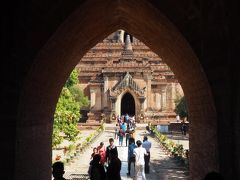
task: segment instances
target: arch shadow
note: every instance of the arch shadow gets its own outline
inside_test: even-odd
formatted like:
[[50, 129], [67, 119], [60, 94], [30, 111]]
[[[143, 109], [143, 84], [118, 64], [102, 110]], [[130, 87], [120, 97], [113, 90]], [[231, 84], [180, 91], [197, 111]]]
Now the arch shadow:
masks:
[[184, 38], [178, 31], [170, 21], [165, 17], [146, 0], [138, 1], [105, 1], [91, 0], [86, 2], [68, 17], [38, 54], [32, 66], [24, 83], [19, 102], [17, 129], [16, 158], [16, 176], [19, 179], [51, 179], [51, 154], [52, 148], [51, 144], [53, 123], [53, 116], [58, 98], [61, 90], [70, 73], [86, 52], [98, 42], [102, 40], [108, 35], [118, 29], [124, 29], [143, 42], [169, 65], [172, 70], [181, 84], [188, 102], [190, 123], [190, 176], [200, 180], [206, 172], [218, 169], [217, 150], [217, 138], [216, 113], [210, 88], [207, 79], [197, 58], [189, 45]]

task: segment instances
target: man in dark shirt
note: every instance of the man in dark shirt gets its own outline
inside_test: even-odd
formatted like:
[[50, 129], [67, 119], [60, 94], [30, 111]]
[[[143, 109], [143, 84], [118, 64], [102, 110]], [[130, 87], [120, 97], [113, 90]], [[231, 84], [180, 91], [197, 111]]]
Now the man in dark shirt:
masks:
[[112, 154], [115, 154], [118, 158], [118, 152], [117, 148], [114, 144], [114, 140], [115, 139], [111, 138], [109, 140], [110, 145], [108, 147], [107, 145], [106, 154], [106, 162], [109, 164], [111, 160], [112, 156]]
[[90, 176], [90, 180], [106, 180], [106, 173], [103, 165], [100, 163], [101, 157], [99, 154], [97, 154], [94, 156], [89, 168], [89, 172], [88, 170]]
[[118, 157], [117, 151], [112, 151], [111, 154], [111, 159], [109, 165], [107, 169], [107, 180], [121, 180], [120, 172], [121, 170], [121, 161]]
[[132, 163], [134, 164], [134, 168], [135, 166], [135, 156], [133, 152], [135, 148], [137, 148], [137, 146], [136, 146], [134, 141], [136, 141], [132, 138], [129, 138], [128, 154], [128, 171], [127, 175], [130, 176], [131, 167], [131, 163]]

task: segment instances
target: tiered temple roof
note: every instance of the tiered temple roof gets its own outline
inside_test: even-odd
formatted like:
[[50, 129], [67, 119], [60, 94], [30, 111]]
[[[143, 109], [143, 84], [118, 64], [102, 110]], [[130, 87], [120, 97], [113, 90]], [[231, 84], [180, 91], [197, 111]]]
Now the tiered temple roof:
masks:
[[110, 35], [110, 36], [95, 46], [82, 58], [77, 66], [80, 70], [79, 80], [87, 80], [100, 79], [101, 73], [131, 72], [147, 72], [151, 73], [152, 77], [153, 84], [160, 84], [170, 82], [177, 82], [173, 73], [167, 65], [163, 61], [158, 55], [153, 52], [142, 42], [135, 38], [134, 37], [132, 42], [131, 42], [128, 35], [124, 43], [112, 38], [116, 38], [118, 36]]

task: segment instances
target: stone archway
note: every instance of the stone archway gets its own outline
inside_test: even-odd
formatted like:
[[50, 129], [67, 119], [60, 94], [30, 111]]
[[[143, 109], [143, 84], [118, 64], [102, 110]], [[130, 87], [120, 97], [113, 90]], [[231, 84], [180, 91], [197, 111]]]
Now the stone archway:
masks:
[[131, 116], [134, 116], [136, 113], [135, 105], [135, 101], [133, 97], [130, 93], [126, 92], [128, 93], [126, 93], [122, 96], [121, 103], [121, 115], [129, 114], [127, 115]]
[[[132, 34], [142, 41], [161, 57], [162, 57], [171, 68], [179, 80], [182, 86], [188, 102], [191, 121], [190, 142], [190, 176], [200, 180], [206, 172], [218, 169], [217, 135], [216, 114], [211, 92], [207, 79], [197, 58], [188, 44], [181, 34], [177, 30], [165, 17], [146, 0], [134, 2], [126, 1], [103, 1], [91, 0], [86, 2], [70, 16], [59, 28], [44, 47], [42, 48], [32, 65], [22, 86], [23, 88], [20, 96], [18, 114], [16, 153], [16, 176], [19, 179], [50, 179], [51, 175], [51, 140], [53, 117], [56, 103], [61, 90], [68, 76], [79, 60], [85, 53], [99, 41], [115, 30], [119, 29], [123, 29]], [[39, 177], [35, 177], [37, 173]]]

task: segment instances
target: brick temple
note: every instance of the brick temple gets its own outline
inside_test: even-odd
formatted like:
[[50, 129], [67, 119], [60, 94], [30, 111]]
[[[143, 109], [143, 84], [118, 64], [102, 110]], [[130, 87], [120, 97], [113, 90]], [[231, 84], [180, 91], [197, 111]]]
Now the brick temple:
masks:
[[173, 72], [161, 58], [150, 50], [145, 44], [123, 30], [119, 30], [110, 35], [91, 49], [80, 61], [76, 67], [80, 70], [79, 79], [81, 85], [84, 90], [84, 94], [90, 99], [90, 108], [81, 108], [82, 117], [82, 121], [86, 121], [89, 123], [99, 121], [104, 117], [107, 122], [115, 121], [116, 115], [123, 115], [127, 113], [131, 116], [135, 116], [137, 122], [150, 122], [158, 121], [158, 123], [165, 123], [176, 118], [176, 114], [174, 113], [175, 101], [177, 97], [183, 96], [183, 92], [181, 87]]

